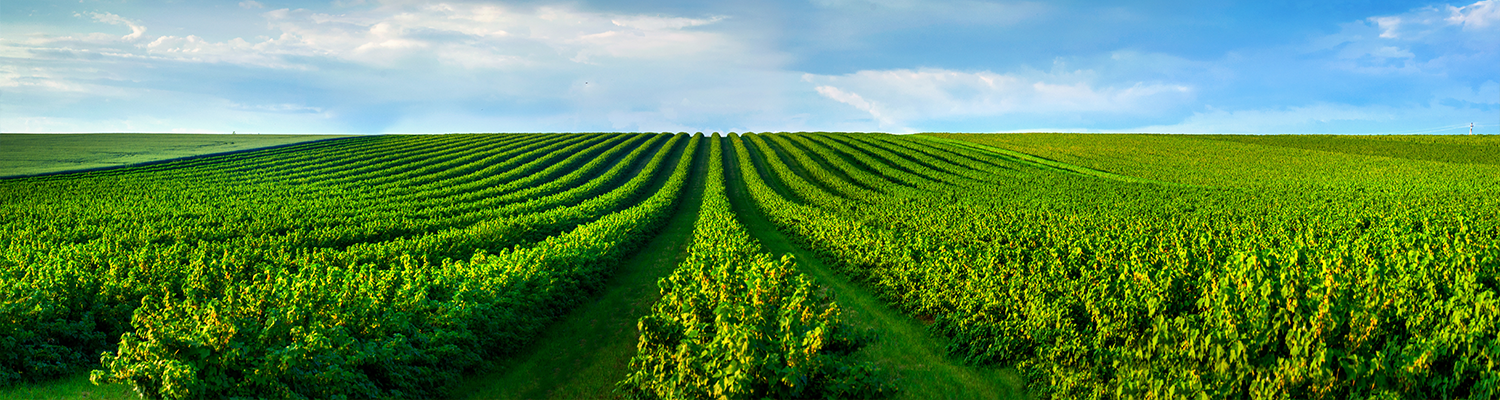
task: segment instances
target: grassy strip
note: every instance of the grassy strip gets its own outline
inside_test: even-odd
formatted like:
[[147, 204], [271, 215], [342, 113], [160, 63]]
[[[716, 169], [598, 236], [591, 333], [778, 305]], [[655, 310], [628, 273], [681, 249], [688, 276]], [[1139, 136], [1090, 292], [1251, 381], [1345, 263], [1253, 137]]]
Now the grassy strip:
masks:
[[1178, 184], [1128, 176], [1057, 161], [1011, 150], [959, 140], [923, 135], [914, 135], [916, 138], [955, 145], [999, 155], [1016, 162], [1026, 163], [1066, 172], [1126, 182], [1162, 184], [1164, 185], [1183, 186]]
[[1024, 382], [1013, 370], [963, 365], [945, 356], [946, 339], [927, 334], [924, 323], [887, 306], [870, 292], [835, 273], [813, 253], [794, 245], [757, 207], [746, 188], [737, 154], [730, 152], [728, 193], [731, 205], [746, 228], [767, 250], [777, 255], [793, 254], [803, 271], [834, 290], [849, 322], [860, 328], [875, 328], [878, 338], [856, 354], [867, 357], [892, 373], [896, 377], [897, 398], [922, 399], [1012, 399], [1029, 398]]
[[70, 400], [77, 399], [100, 400], [132, 400], [141, 398], [130, 385], [122, 383], [102, 385], [96, 385], [89, 381], [89, 374], [86, 370], [79, 373], [59, 379], [35, 383], [26, 383], [10, 386], [0, 387], [0, 400]]
[[1470, 137], [1443, 135], [1432, 137], [1425, 135], [1392, 135], [1372, 136], [1350, 135], [1196, 135], [1192, 137], [1205, 140], [1228, 141], [1260, 145], [1360, 155], [1388, 157], [1462, 164], [1479, 164], [1500, 165], [1500, 152], [1496, 148], [1500, 141], [1491, 137]]
[[[649, 312], [651, 306], [660, 295], [655, 282], [685, 259], [688, 245], [692, 240], [693, 225], [702, 203], [702, 159], [706, 150], [699, 147], [692, 176], [676, 213], [658, 235], [641, 251], [620, 266], [614, 277], [595, 300], [578, 308], [538, 336], [539, 340], [514, 356], [496, 363], [497, 367], [465, 382], [453, 390], [454, 398], [477, 399], [577, 399], [614, 398], [615, 383], [626, 374], [630, 357], [634, 355], [637, 337], [636, 320]], [[693, 145], [706, 144], [703, 140], [694, 139]]]

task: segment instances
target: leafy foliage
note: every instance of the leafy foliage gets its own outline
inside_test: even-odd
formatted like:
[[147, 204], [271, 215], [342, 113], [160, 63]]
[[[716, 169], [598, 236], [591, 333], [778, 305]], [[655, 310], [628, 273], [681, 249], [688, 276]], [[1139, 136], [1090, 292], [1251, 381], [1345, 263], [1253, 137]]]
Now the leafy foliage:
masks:
[[850, 355], [869, 341], [869, 333], [857, 332], [841, 319], [841, 311], [830, 292], [798, 272], [791, 256], [773, 260], [735, 219], [726, 195], [720, 140], [714, 140], [710, 152], [704, 199], [687, 259], [669, 276], [658, 282], [663, 296], [652, 308], [652, 313], [640, 319], [638, 353], [630, 362], [630, 375], [619, 384], [632, 398], [712, 399], [878, 398], [894, 391], [871, 363], [854, 361]]
[[150, 398], [428, 398], [484, 359], [514, 350], [604, 282], [614, 264], [643, 244], [674, 210], [695, 146], [683, 146], [687, 135], [471, 135], [431, 138], [402, 136], [356, 140], [316, 151], [255, 153], [148, 168], [5, 182], [40, 189], [29, 193], [6, 191], [6, 212], [18, 220], [5, 225], [8, 251], [2, 270], [9, 278], [0, 292], [7, 304], [0, 328], [13, 332], [20, 350], [7, 352], [9, 379], [39, 379], [65, 372], [107, 349], [95, 381], [127, 381]]
[[[1358, 172], [1358, 179], [1332, 182], [1304, 179], [1289, 171], [1262, 171], [1250, 185], [1182, 186], [1109, 179], [1007, 157], [1002, 153], [922, 138], [829, 134], [747, 135], [751, 146], [739, 147], [747, 180], [758, 204], [779, 226], [908, 313], [933, 320], [932, 330], [953, 339], [953, 354], [976, 364], [1016, 365], [1041, 395], [1064, 398], [1170, 397], [1249, 398], [1491, 398], [1496, 394], [1500, 312], [1495, 283], [1500, 266], [1499, 174], [1487, 165], [1442, 165], [1446, 172], [1428, 173], [1423, 163]], [[892, 168], [955, 174], [946, 184], [907, 179], [903, 184], [854, 179], [851, 167], [893, 177]], [[911, 151], [873, 163], [839, 153], [853, 151], [830, 143], [885, 141]], [[1364, 164], [1333, 152], [1327, 158], [1282, 163], [1292, 170], [1305, 163]], [[787, 154], [789, 146], [769, 147], [769, 141], [830, 142], [800, 147], [819, 156]], [[1406, 173], [1441, 179], [1410, 187]], [[862, 185], [881, 196], [858, 196], [848, 185]], [[1261, 154], [1266, 170], [1278, 163], [1274, 155]]]
[[[910, 136], [816, 133], [731, 135], [728, 142], [754, 205], [782, 230], [846, 275], [949, 339], [951, 355], [973, 364], [1015, 366], [1040, 396], [1056, 398], [1494, 398], [1500, 385], [1500, 168], [1488, 139], [1415, 138], [966, 135]], [[613, 265], [642, 245], [673, 212], [699, 146], [685, 134], [364, 136], [99, 172], [0, 180], [0, 385], [49, 379], [102, 360], [94, 380], [128, 382], [151, 398], [403, 398], [440, 396], [446, 384], [488, 359], [514, 351], [604, 283]], [[641, 346], [622, 389], [642, 398], [874, 397], [892, 392], [891, 383], [852, 355], [869, 336], [845, 325], [832, 295], [797, 272], [794, 260], [770, 258], [735, 219], [725, 199], [721, 143], [715, 140], [707, 166], [709, 188], [689, 259], [661, 284], [663, 298], [641, 322]]]

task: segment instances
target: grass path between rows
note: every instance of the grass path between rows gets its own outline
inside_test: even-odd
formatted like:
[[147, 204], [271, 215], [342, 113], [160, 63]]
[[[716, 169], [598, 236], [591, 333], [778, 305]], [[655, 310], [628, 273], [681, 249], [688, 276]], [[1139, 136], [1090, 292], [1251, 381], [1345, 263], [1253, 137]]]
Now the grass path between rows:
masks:
[[0, 388], [0, 400], [70, 400], [77, 399], [100, 400], [132, 400], [141, 398], [130, 385], [122, 383], [98, 386], [89, 381], [89, 370], [83, 370], [76, 374], [59, 379], [35, 383], [24, 383], [8, 387]]
[[991, 145], [929, 135], [911, 135], [911, 137], [919, 139], [959, 146], [992, 154], [1008, 161], [1031, 165], [1063, 172], [1125, 182], [1158, 184], [1174, 186], [1188, 186], [1181, 184], [1161, 181], [1125, 175], [1063, 162], [1034, 155]]
[[726, 152], [728, 195], [736, 215], [763, 247], [777, 256], [792, 254], [802, 271], [834, 290], [837, 301], [851, 323], [860, 328], [873, 328], [878, 335], [876, 340], [858, 353], [860, 357], [866, 357], [893, 375], [898, 392], [895, 399], [1028, 399], [1033, 397], [1025, 391], [1025, 383], [1014, 370], [964, 365], [946, 356], [947, 339], [928, 334], [923, 323], [888, 306], [870, 292], [834, 272], [811, 252], [796, 245], [767, 219], [750, 196], [740, 175], [740, 168], [733, 152]]
[[495, 362], [493, 369], [470, 378], [452, 391], [454, 399], [615, 399], [615, 383], [626, 376], [629, 359], [636, 354], [638, 319], [647, 314], [660, 295], [656, 280], [668, 275], [685, 259], [703, 197], [703, 173], [707, 150], [701, 147], [695, 155], [693, 172], [675, 213], [664, 228], [638, 253], [619, 266], [602, 291], [540, 334], [537, 341], [518, 354]]

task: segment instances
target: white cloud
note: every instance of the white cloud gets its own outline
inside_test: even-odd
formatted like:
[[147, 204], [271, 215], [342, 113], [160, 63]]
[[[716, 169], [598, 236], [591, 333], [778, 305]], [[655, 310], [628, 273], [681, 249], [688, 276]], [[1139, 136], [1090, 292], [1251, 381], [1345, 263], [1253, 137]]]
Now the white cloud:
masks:
[[142, 37], [146, 30], [145, 27], [135, 22], [111, 13], [92, 13], [94, 19], [100, 22], [116, 25], [123, 25], [129, 27], [132, 32], [120, 38], [127, 41], [133, 41]]
[[1058, 71], [1050, 73], [1024, 71], [1020, 73], [968, 72], [926, 68], [927, 69], [868, 70], [840, 76], [804, 74], [804, 80], [815, 85], [817, 92], [827, 98], [850, 105], [868, 113], [884, 127], [917, 124], [926, 121], [957, 118], [994, 117], [1022, 114], [1047, 116], [1108, 115], [1154, 115], [1193, 99], [1194, 89], [1184, 84], [1153, 82], [1130, 82], [1100, 85], [1091, 71]]
[[722, 16], [716, 16], [709, 18], [702, 19], [667, 17], [645, 16], [630, 16], [619, 18], [611, 19], [612, 23], [618, 26], [646, 30], [680, 29], [684, 28], [711, 24], [726, 19]]
[[[883, 128], [888, 128], [896, 126], [896, 122], [882, 113], [880, 107], [866, 100], [857, 94], [845, 92], [833, 86], [818, 86], [814, 89], [821, 95], [842, 103], [848, 104], [862, 111], [869, 113], [878, 123]], [[899, 130], [907, 131], [909, 128], [900, 127]]]
[[[1349, 21], [1315, 43], [1254, 43], [1219, 53], [1144, 53], [1131, 43], [1029, 48], [978, 47], [992, 41], [942, 31], [980, 32], [970, 29], [930, 29], [933, 57], [869, 52], [893, 47], [879, 43], [931, 26], [972, 24], [990, 27], [1068, 20], [1071, 6], [1024, 2], [880, 0], [814, 0], [807, 17], [817, 23], [807, 30], [785, 29], [773, 22], [805, 22], [802, 15], [765, 17], [752, 8], [720, 7], [696, 14], [609, 12], [567, 2], [488, 3], [469, 0], [336, 1], [297, 8], [270, 9], [256, 0], [236, 0], [242, 9], [191, 10], [194, 18], [229, 17], [222, 27], [174, 26], [146, 7], [119, 6], [106, 12], [76, 14], [86, 27], [62, 26], [0, 38], [0, 83], [7, 120], [37, 129], [176, 129], [383, 132], [637, 129], [644, 130], [1100, 130], [1142, 126], [1181, 131], [1325, 131], [1347, 126], [1442, 126], [1495, 110], [1494, 65], [1500, 65], [1499, 0], [1484, 0], [1464, 6], [1439, 5]], [[953, 48], [979, 52], [1013, 51], [1018, 55], [954, 54]], [[94, 115], [100, 123], [88, 126], [86, 119], [41, 116]], [[1019, 66], [1040, 61], [1055, 60], [1048, 70]], [[1339, 104], [1350, 97], [1375, 106]], [[1149, 24], [1149, 14], [1128, 16]], [[1131, 11], [1115, 6], [1099, 12]]]
[[1500, 60], [1500, 33], [1492, 29], [1500, 19], [1500, 0], [1485, 0], [1462, 7], [1451, 6], [1418, 8], [1398, 15], [1375, 16], [1342, 25], [1339, 32], [1312, 40], [1304, 53], [1330, 52], [1336, 55], [1325, 61], [1333, 69], [1369, 75], [1402, 75], [1444, 77], [1482, 72], [1466, 70], [1478, 65], [1493, 65]]
[[1446, 6], [1451, 15], [1446, 19], [1449, 23], [1463, 26], [1465, 30], [1472, 29], [1486, 28], [1500, 21], [1500, 1], [1494, 0], [1484, 0], [1462, 7]]
[[[93, 18], [100, 22], [130, 27], [131, 33], [120, 38], [127, 42], [149, 40], [144, 47], [124, 42], [106, 49], [89, 49], [83, 44], [108, 45], [111, 37], [94, 35], [50, 37], [29, 41], [30, 45], [66, 51], [97, 50], [95, 54], [182, 61], [239, 64], [262, 67], [313, 69], [319, 59], [333, 59], [390, 68], [405, 62], [433, 60], [464, 68], [512, 68], [577, 63], [604, 65], [623, 59], [659, 60], [712, 56], [726, 62], [767, 63], [750, 57], [735, 56], [745, 50], [743, 45], [717, 32], [688, 29], [715, 24], [726, 17], [691, 18], [585, 12], [565, 7], [511, 8], [488, 4], [449, 3], [415, 4], [396, 2], [369, 9], [341, 14], [329, 14], [300, 9], [277, 9], [262, 13], [272, 30], [281, 32], [274, 37], [209, 41], [195, 35], [146, 36], [146, 27], [113, 13], [94, 13]], [[244, 8], [263, 8], [253, 0], [239, 3]]]
[[1397, 30], [1399, 28], [1401, 21], [1401, 17], [1373, 17], [1369, 19], [1377, 24], [1381, 31], [1379, 37], [1384, 38], [1393, 39], [1398, 37]]
[[[1287, 95], [1278, 103], [1243, 104], [1224, 97], [1209, 99], [1208, 104], [1177, 122], [1143, 126], [1129, 131], [1180, 133], [1464, 133], [1470, 121], [1482, 128], [1493, 124], [1495, 110], [1500, 107], [1500, 87], [1494, 79], [1495, 65], [1500, 65], [1500, 34], [1480, 31], [1496, 26], [1496, 0], [1486, 0], [1462, 7], [1446, 6], [1424, 7], [1393, 15], [1373, 16], [1341, 25], [1340, 32], [1312, 39], [1306, 47], [1283, 53], [1283, 48], [1247, 56], [1237, 70], [1255, 73], [1256, 67], [1271, 72], [1259, 80], [1284, 86], [1279, 90]], [[1356, 101], [1328, 99], [1330, 93], [1343, 98], [1364, 97]], [[1212, 103], [1236, 104], [1217, 108]]]
[[[103, 122], [93, 125], [70, 119], [28, 119], [24, 126], [40, 130], [93, 126], [111, 129], [153, 129], [144, 116], [187, 112], [192, 107], [217, 107], [220, 114], [235, 116], [224, 121], [182, 116], [186, 128], [218, 129], [238, 120], [260, 125], [235, 125], [239, 130], [308, 131], [340, 126], [348, 132], [429, 131], [434, 129], [567, 131], [609, 129], [739, 129], [782, 125], [799, 84], [798, 73], [780, 70], [790, 59], [765, 45], [731, 35], [720, 25], [727, 17], [594, 12], [565, 5], [531, 7], [462, 2], [435, 3], [392, 1], [339, 10], [274, 9], [261, 12], [269, 35], [212, 40], [217, 32], [167, 30], [175, 34], [155, 36], [137, 28], [126, 42], [117, 35], [85, 34], [28, 37], [0, 48], [47, 73], [31, 77], [15, 68], [0, 74], [9, 98], [47, 99], [54, 107], [8, 107], [6, 116], [55, 115], [58, 104], [80, 104], [73, 96], [121, 92], [117, 101], [85, 111]], [[176, 98], [195, 98], [189, 107], [130, 108], [123, 104], [163, 103]], [[133, 26], [140, 25], [116, 14], [99, 14], [97, 21]], [[296, 118], [264, 118], [273, 114]], [[242, 85], [251, 76], [255, 86]]]

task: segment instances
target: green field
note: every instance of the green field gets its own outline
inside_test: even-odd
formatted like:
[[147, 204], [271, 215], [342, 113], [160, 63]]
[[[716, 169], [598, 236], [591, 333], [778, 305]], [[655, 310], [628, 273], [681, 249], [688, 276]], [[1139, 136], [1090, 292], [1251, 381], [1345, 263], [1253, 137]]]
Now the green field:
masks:
[[170, 159], [236, 151], [340, 137], [329, 135], [220, 135], [198, 134], [0, 134], [0, 177], [9, 177], [121, 166]]
[[273, 398], [954, 398], [1494, 398], [1500, 382], [1500, 139], [1457, 136], [1230, 136], [1192, 135], [767, 133], [720, 135], [606, 133], [586, 134], [385, 135], [322, 141], [98, 171], [0, 180], [0, 399], [23, 398]]

